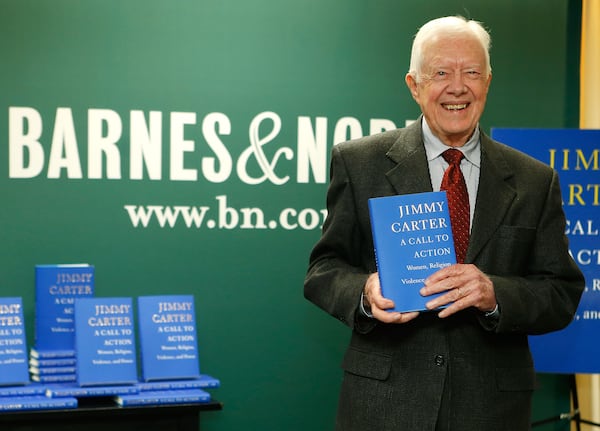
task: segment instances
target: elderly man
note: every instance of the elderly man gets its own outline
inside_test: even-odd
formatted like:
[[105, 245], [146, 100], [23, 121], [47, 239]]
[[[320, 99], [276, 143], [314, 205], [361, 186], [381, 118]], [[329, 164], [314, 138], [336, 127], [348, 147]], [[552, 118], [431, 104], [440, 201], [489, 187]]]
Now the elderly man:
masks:
[[[535, 374], [526, 336], [563, 329], [572, 320], [585, 284], [581, 273], [569, 255], [557, 172], [532, 158], [491, 140], [478, 126], [492, 78], [489, 55], [490, 37], [480, 23], [459, 17], [444, 17], [429, 22], [419, 29], [413, 43], [407, 86], [423, 114], [412, 126], [336, 145], [332, 151], [330, 184], [327, 199], [328, 216], [321, 237], [312, 251], [304, 288], [305, 297], [353, 329], [352, 338], [343, 360], [344, 377], [340, 394], [336, 426], [337, 430], [468, 431], [528, 431]], [[458, 264], [446, 267], [431, 275], [420, 289], [421, 296], [435, 295], [426, 303], [429, 311], [401, 313], [388, 311], [396, 304], [382, 296], [374, 255], [367, 202], [369, 198], [441, 190], [444, 174], [454, 166], [469, 195], [463, 205], [465, 252], [457, 251]], [[451, 210], [453, 233], [457, 226]]]

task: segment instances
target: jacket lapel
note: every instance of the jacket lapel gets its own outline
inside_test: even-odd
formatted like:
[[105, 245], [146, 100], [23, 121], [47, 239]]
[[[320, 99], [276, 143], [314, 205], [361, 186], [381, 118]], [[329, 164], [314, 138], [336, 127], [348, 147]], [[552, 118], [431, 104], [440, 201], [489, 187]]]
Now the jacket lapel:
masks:
[[[513, 176], [512, 170], [500, 151], [501, 147], [482, 132], [481, 137], [481, 169], [470, 243], [467, 253], [466, 262], [473, 262], [477, 256], [493, 235], [501, 223], [512, 202], [516, 196], [516, 192], [508, 180]], [[398, 194], [428, 192], [433, 190], [430, 177], [428, 164], [422, 136], [421, 123], [420, 119], [401, 131], [399, 137], [387, 153], [387, 157], [397, 164], [385, 174]]]
[[516, 196], [516, 192], [508, 180], [513, 176], [512, 170], [500, 151], [500, 146], [483, 133], [481, 133], [481, 169], [473, 223], [471, 231], [471, 238], [466, 258], [466, 262], [473, 262], [481, 250], [490, 239], [501, 223], [506, 213]]
[[397, 164], [385, 174], [398, 194], [419, 193], [433, 190], [430, 177], [426, 153], [424, 147], [421, 126], [421, 120], [419, 119], [409, 126], [405, 128], [387, 153], [386, 156]]

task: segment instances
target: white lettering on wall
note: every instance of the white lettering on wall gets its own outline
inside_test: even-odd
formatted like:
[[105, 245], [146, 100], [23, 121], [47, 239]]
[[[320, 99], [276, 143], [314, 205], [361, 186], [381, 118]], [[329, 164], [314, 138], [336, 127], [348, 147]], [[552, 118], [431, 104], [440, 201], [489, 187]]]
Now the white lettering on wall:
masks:
[[106, 109], [90, 109], [88, 112], [88, 177], [91, 179], [101, 179], [103, 172], [103, 161], [106, 160], [106, 178], [113, 179], [121, 179], [121, 174], [120, 152], [117, 144], [121, 138], [122, 130], [122, 123], [119, 115], [114, 111]]
[[[30, 178], [38, 176], [42, 172], [44, 165], [44, 149], [39, 141], [42, 135], [42, 117], [35, 109], [26, 107], [10, 107], [8, 124], [9, 128], [9, 178]], [[27, 158], [28, 164], [25, 163]]]
[[220, 183], [226, 181], [231, 175], [233, 164], [232, 158], [226, 147], [219, 136], [231, 134], [231, 123], [228, 117], [222, 113], [210, 113], [204, 119], [202, 125], [202, 133], [208, 145], [217, 157], [206, 157], [202, 159], [202, 172], [206, 179], [215, 183]]
[[[45, 177], [49, 179], [99, 179], [160, 180], [223, 183], [234, 176], [247, 185], [269, 183], [280, 186], [294, 180], [300, 184], [312, 182], [322, 184], [327, 183], [328, 157], [331, 146], [340, 142], [361, 137], [363, 133], [361, 122], [355, 117], [342, 117], [333, 123], [326, 117], [297, 116], [296, 138], [290, 143], [289, 133], [284, 133], [283, 121], [277, 113], [269, 111], [259, 113], [249, 121], [243, 147], [239, 150], [240, 128], [232, 143], [233, 124], [226, 114], [218, 112], [207, 113], [200, 122], [195, 112], [171, 112], [130, 110], [128, 119], [124, 120], [118, 112], [108, 109], [90, 109], [78, 117], [87, 119], [87, 135], [81, 130], [77, 134], [78, 123], [73, 119], [79, 116], [69, 107], [57, 107], [53, 121], [45, 121], [41, 113], [33, 107], [9, 107], [8, 140], [9, 179]], [[397, 127], [390, 119], [369, 119], [370, 135]], [[82, 168], [81, 155], [87, 156], [87, 171]], [[123, 136], [123, 131], [128, 125], [129, 133]], [[128, 164], [122, 166], [122, 160], [128, 160]]]
[[149, 179], [154, 180], [160, 180], [162, 177], [162, 113], [158, 111], [150, 111], [147, 123], [143, 112], [134, 110], [130, 114], [130, 179], [139, 180], [143, 179], [143, 168], [145, 167]]
[[196, 113], [183, 112], [172, 112], [171, 117], [170, 154], [170, 179], [177, 181], [196, 181], [198, 174], [196, 169], [190, 168], [185, 168], [184, 158], [186, 153], [194, 151], [195, 145], [194, 141], [185, 139], [185, 125], [196, 125]]
[[48, 164], [48, 178], [60, 178], [62, 169], [67, 170], [67, 178], [82, 178], [82, 172], [73, 119], [71, 108], [58, 108], [56, 114], [55, 122]]

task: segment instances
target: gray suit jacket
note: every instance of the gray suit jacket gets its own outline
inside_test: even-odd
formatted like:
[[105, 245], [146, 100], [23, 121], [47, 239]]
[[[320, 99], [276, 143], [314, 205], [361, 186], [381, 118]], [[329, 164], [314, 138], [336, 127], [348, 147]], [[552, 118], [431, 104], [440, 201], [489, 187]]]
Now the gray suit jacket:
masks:
[[439, 416], [448, 430], [516, 431], [529, 429], [531, 396], [535, 383], [535, 374], [526, 336], [562, 329], [573, 319], [584, 285], [583, 276], [569, 255], [558, 176], [551, 168], [481, 134], [481, 172], [470, 242], [465, 263], [474, 263], [492, 279], [501, 312], [499, 320], [490, 320], [474, 309], [466, 310], [446, 319], [439, 319], [435, 313], [424, 313], [406, 325], [388, 325], [363, 317], [358, 310], [359, 300], [367, 277], [376, 270], [367, 202], [370, 197], [433, 191], [419, 121], [409, 127], [337, 145], [332, 151], [331, 181], [327, 197], [328, 216], [320, 239], [313, 249], [305, 282], [305, 297], [352, 328], [352, 337], [343, 361], [344, 374], [338, 411], [337, 430], [388, 430], [417, 431], [434, 430]]

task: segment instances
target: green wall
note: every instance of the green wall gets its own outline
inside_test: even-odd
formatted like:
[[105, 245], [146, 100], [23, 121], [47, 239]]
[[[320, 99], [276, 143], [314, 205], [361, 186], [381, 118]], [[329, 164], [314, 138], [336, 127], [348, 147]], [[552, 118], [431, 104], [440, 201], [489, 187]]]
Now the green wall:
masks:
[[[404, 84], [412, 35], [428, 18], [459, 13], [482, 21], [491, 29], [493, 80], [482, 124], [486, 131], [491, 127], [577, 127], [577, 3], [560, 0], [432, 0], [428, 1], [366, 0], [194, 0], [0, 0], [0, 191], [3, 200], [0, 209], [0, 289], [2, 296], [23, 296], [29, 343], [33, 342], [34, 264], [87, 262], [96, 265], [96, 296], [132, 296], [174, 293], [195, 295], [202, 371], [220, 378], [223, 386], [212, 394], [224, 404], [224, 411], [203, 416], [203, 430], [331, 430], [341, 375], [339, 365], [350, 331], [303, 299], [302, 284], [310, 249], [319, 236], [319, 212], [325, 205], [327, 156], [336, 137], [370, 133], [370, 119], [386, 119], [399, 126], [419, 113]], [[567, 384], [563, 376], [543, 376], [535, 400], [535, 419], [568, 410]], [[127, 208], [151, 210], [150, 206], [169, 207], [174, 211], [208, 211], [199, 228], [180, 217], [171, 225], [153, 218], [134, 224]], [[274, 119], [282, 124], [273, 137]], [[143, 143], [146, 154], [135, 150]], [[8, 157], [20, 154], [20, 163]]]

